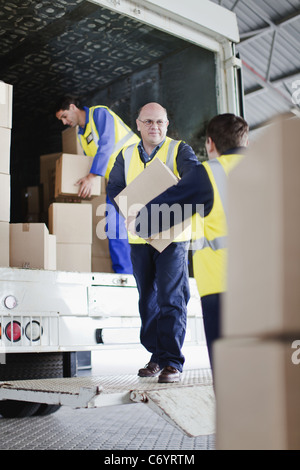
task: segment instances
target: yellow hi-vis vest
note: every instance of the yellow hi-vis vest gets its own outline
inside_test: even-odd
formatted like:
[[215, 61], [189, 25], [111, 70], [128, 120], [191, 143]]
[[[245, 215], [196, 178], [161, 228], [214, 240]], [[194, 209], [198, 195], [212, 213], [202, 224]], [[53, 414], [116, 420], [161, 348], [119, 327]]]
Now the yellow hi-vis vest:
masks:
[[97, 108], [104, 108], [114, 117], [115, 135], [115, 144], [106, 169], [105, 178], [108, 179], [111, 170], [118, 154], [123, 147], [137, 142], [141, 139], [123, 122], [121, 118], [108, 108], [105, 106], [95, 106], [90, 108], [89, 109], [89, 120], [87, 124], [83, 135], [78, 134], [78, 138], [84, 151], [85, 155], [94, 157], [96, 155], [99, 145], [101, 145], [101, 139], [99, 143], [99, 135], [93, 117], [94, 110]]
[[[137, 143], [123, 149], [122, 152], [124, 160], [124, 168], [126, 185], [130, 184], [145, 168], [147, 166], [157, 158], [167, 165], [167, 166], [179, 179], [179, 175], [177, 167], [176, 159], [178, 152], [178, 148], [181, 142], [172, 139], [168, 137], [166, 137], [165, 141], [151, 161], [145, 164], [145, 163], [141, 161]], [[191, 227], [187, 227], [180, 235], [173, 240], [176, 242], [187, 241], [191, 239]], [[129, 243], [136, 244], [144, 244], [147, 242], [142, 238], [129, 232], [128, 237]]]
[[[196, 220], [198, 233], [197, 238], [192, 244], [193, 254], [193, 269], [200, 297], [226, 291], [227, 246], [227, 228], [226, 205], [226, 195], [227, 177], [229, 173], [239, 162], [243, 157], [243, 155], [237, 154], [227, 154], [203, 163], [213, 187], [214, 195], [214, 199], [213, 206], [210, 212], [206, 217], [202, 218], [197, 214]], [[198, 229], [201, 225], [201, 230]]]

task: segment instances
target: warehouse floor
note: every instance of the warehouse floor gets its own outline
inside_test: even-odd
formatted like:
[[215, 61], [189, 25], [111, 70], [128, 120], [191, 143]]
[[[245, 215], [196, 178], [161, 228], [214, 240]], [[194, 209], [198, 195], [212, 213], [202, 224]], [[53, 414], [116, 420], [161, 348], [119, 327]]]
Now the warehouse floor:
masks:
[[[215, 445], [215, 435], [189, 438], [143, 404], [131, 404], [92, 409], [74, 409], [67, 407], [62, 407], [55, 413], [46, 417], [38, 416], [29, 418], [7, 419], [0, 418], [0, 450], [120, 450], [128, 451], [153, 450], [178, 451], [213, 450]], [[107, 350], [92, 353], [92, 369], [78, 372], [82, 375], [102, 375], [133, 374], [148, 361], [145, 351], [140, 347], [128, 349], [116, 350]], [[202, 368], [208, 367], [207, 349], [203, 346], [187, 346], [184, 351], [186, 358], [185, 370]]]

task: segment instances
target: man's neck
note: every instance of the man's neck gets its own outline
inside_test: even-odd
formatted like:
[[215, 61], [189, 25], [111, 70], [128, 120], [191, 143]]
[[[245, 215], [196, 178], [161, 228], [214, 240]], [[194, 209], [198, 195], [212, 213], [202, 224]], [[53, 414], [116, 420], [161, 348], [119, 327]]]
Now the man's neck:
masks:
[[86, 111], [81, 109], [79, 111], [78, 118], [78, 122], [80, 127], [84, 128], [86, 124]]

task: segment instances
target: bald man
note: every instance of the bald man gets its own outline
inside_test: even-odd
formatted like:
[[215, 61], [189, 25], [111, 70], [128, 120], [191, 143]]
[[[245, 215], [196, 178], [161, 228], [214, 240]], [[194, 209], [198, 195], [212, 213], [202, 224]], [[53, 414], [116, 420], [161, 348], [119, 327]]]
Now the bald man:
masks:
[[[186, 328], [187, 304], [189, 299], [188, 262], [189, 236], [182, 237], [176, 240], [160, 253], [143, 239], [129, 234], [129, 240], [131, 251], [131, 260], [139, 294], [139, 309], [141, 320], [140, 341], [150, 354], [150, 361], [137, 372], [140, 377], [158, 377], [158, 382], [163, 383], [179, 382], [185, 359], [182, 353], [182, 348], [185, 336]], [[119, 154], [111, 171], [107, 188], [108, 195], [111, 201], [135, 178], [149, 165], [157, 158], [166, 164], [176, 176], [180, 178], [197, 165], [198, 161], [191, 147], [182, 141], [175, 141], [167, 136], [169, 122], [166, 109], [157, 103], [148, 103], [140, 109], [136, 121], [137, 128], [141, 136], [141, 141], [123, 149]], [[126, 167], [123, 161], [126, 155]]]

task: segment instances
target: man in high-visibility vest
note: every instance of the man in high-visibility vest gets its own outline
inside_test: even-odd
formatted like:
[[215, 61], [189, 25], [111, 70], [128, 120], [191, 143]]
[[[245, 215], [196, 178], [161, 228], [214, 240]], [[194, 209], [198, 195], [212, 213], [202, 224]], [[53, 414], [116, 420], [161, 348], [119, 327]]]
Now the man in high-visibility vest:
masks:
[[[82, 177], [78, 182], [79, 187], [78, 196], [84, 198], [89, 197], [91, 193], [93, 178], [98, 175], [104, 176], [107, 180], [115, 159], [122, 147], [139, 141], [138, 136], [124, 123], [120, 117], [107, 107], [102, 105], [90, 107], [81, 106], [79, 100], [71, 96], [65, 96], [56, 104], [56, 117], [63, 122], [63, 124], [72, 127], [78, 126], [78, 139], [81, 145], [85, 155], [94, 157], [89, 174]], [[132, 274], [132, 266], [130, 258], [130, 248], [128, 242], [127, 231], [125, 226], [123, 217], [116, 212], [108, 197], [106, 198], [107, 216], [106, 220], [107, 226], [106, 232], [109, 243], [109, 248], [113, 270], [118, 273]]]
[[[189, 229], [160, 253], [141, 237], [129, 235], [133, 273], [135, 277], [139, 294], [139, 310], [141, 318], [141, 329], [140, 338], [143, 345], [151, 354], [149, 363], [138, 371], [138, 375], [142, 377], [154, 377], [159, 375], [158, 381], [164, 383], [175, 382], [179, 381], [184, 362], [182, 351], [186, 328], [187, 303], [189, 299], [189, 287], [187, 257], [191, 234]], [[160, 159], [179, 178], [196, 166], [198, 161], [191, 147], [182, 141], [177, 141], [168, 137], [167, 132], [169, 122], [166, 111], [159, 103], [148, 103], [140, 109], [136, 123], [141, 136], [141, 141], [125, 148], [119, 154], [111, 171], [107, 189], [109, 196], [112, 201], [126, 185], [130, 184], [142, 171], [156, 159]]]
[[[205, 331], [210, 362], [213, 369], [213, 359], [212, 348], [213, 342], [220, 337], [220, 324], [221, 294], [226, 291], [227, 226], [226, 213], [226, 195], [227, 177], [229, 173], [243, 158], [248, 141], [248, 123], [242, 118], [229, 113], [216, 116], [208, 123], [206, 135], [206, 148], [209, 160], [204, 162], [182, 177], [178, 184], [170, 188], [159, 196], [148, 203], [137, 215], [136, 219], [132, 218], [127, 224], [129, 230], [135, 231], [138, 224], [141, 235], [147, 238], [167, 228], [163, 223], [151, 225], [151, 221], [155, 216], [155, 212], [163, 204], [170, 206], [178, 204], [184, 209], [180, 213], [183, 220], [186, 213], [193, 216], [192, 221], [196, 223], [197, 229], [193, 231], [196, 235], [193, 245], [193, 266], [194, 274], [201, 299]], [[141, 227], [146, 227], [145, 232], [141, 231]], [[152, 232], [153, 228], [157, 231]]]

